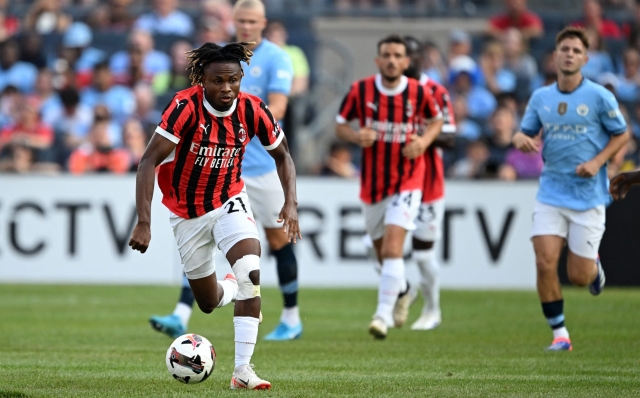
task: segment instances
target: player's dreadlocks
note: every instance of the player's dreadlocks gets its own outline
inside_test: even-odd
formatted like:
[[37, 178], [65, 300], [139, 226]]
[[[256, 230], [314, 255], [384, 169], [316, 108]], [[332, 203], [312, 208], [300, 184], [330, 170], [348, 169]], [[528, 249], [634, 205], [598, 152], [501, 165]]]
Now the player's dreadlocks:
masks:
[[188, 63], [187, 69], [191, 71], [190, 75], [191, 85], [197, 85], [202, 83], [205, 66], [211, 63], [231, 63], [236, 62], [240, 64], [241, 60], [249, 64], [253, 52], [246, 47], [255, 44], [254, 42], [243, 42], [231, 43], [224, 46], [220, 46], [211, 42], [207, 42], [200, 47], [186, 52]]

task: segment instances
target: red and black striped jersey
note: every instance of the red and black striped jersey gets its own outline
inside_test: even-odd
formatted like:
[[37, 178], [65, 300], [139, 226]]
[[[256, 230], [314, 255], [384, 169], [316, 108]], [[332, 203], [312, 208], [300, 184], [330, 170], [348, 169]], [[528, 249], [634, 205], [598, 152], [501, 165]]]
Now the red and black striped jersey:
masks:
[[[432, 145], [426, 150], [424, 155], [425, 163], [425, 174], [422, 199], [422, 203], [429, 203], [444, 197], [444, 187], [445, 183], [444, 174], [444, 166], [442, 158], [442, 149]], [[449, 94], [446, 88], [428, 77], [426, 74], [422, 74], [420, 82], [426, 90], [430, 92], [438, 104], [443, 114], [444, 123], [441, 134], [455, 134], [456, 130], [455, 120]]]
[[360, 198], [367, 204], [377, 203], [387, 197], [403, 191], [422, 189], [424, 176], [424, 157], [410, 160], [402, 155], [402, 150], [408, 141], [408, 137], [419, 133], [423, 124], [427, 121], [441, 117], [440, 110], [432, 95], [423, 88], [417, 80], [402, 77], [400, 84], [394, 89], [385, 88], [382, 84], [382, 75], [378, 74], [355, 82], [343, 101], [337, 119], [337, 123], [345, 123], [358, 117], [361, 128], [367, 127], [377, 131], [377, 139], [371, 147], [364, 148], [361, 164], [361, 185]]
[[176, 94], [163, 112], [162, 120], [155, 132], [176, 144], [175, 149], [159, 168], [158, 183], [163, 195], [163, 203], [175, 214], [184, 218], [196, 218], [222, 206], [229, 198], [240, 193], [244, 186], [241, 176], [242, 160], [246, 145], [256, 134], [267, 151], [276, 148], [285, 135], [265, 104], [258, 97], [240, 92], [230, 109], [224, 112], [217, 111], [205, 98], [202, 86], [194, 86]]

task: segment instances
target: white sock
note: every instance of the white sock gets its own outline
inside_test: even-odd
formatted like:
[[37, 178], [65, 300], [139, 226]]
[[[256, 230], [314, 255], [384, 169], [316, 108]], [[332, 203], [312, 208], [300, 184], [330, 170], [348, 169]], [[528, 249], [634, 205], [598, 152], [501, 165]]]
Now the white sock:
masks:
[[560, 327], [562, 328], [553, 329], [553, 335], [554, 339], [562, 337], [565, 338], [569, 339], [569, 333], [566, 327]]
[[297, 325], [301, 322], [299, 312], [299, 306], [288, 308], [283, 308], [280, 320], [289, 327], [293, 327]]
[[184, 327], [186, 328], [190, 319], [191, 313], [192, 315], [192, 307], [187, 305], [187, 304], [180, 302], [178, 302], [173, 312], [173, 315], [176, 315], [181, 321]]
[[227, 305], [236, 298], [238, 290], [238, 284], [229, 280], [218, 281], [219, 288], [223, 288], [223, 295], [217, 307], [220, 308]]
[[439, 302], [440, 298], [440, 267], [433, 249], [428, 250], [417, 250], [413, 252], [413, 256], [418, 266], [422, 277], [421, 288], [425, 302], [423, 313], [436, 312], [440, 312], [440, 306]]
[[375, 316], [379, 317], [385, 321], [389, 326], [393, 325], [393, 309], [400, 293], [405, 290], [407, 285], [405, 275], [404, 259], [400, 258], [395, 259], [384, 259], [383, 262], [378, 295], [378, 305], [376, 311]]
[[233, 319], [234, 323], [235, 337], [235, 366], [236, 368], [242, 365], [249, 365], [252, 357], [257, 339], [259, 322], [258, 318], [239, 316], [235, 316]]

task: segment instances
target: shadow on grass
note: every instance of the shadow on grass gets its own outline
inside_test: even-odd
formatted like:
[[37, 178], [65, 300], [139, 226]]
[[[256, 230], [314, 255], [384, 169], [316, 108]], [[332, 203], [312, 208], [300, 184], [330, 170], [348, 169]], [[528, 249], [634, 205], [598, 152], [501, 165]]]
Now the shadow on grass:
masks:
[[26, 394], [21, 392], [15, 391], [0, 390], [0, 398], [27, 398], [30, 397]]

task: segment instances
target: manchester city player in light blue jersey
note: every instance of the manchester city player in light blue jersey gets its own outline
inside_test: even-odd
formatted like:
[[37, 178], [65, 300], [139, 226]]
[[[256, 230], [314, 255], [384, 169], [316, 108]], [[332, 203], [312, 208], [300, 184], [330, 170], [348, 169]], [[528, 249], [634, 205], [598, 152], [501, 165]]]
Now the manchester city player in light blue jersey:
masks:
[[568, 243], [567, 273], [570, 281], [576, 286], [588, 286], [592, 295], [598, 295], [604, 287], [605, 277], [598, 255], [599, 245], [605, 229], [605, 208], [610, 202], [606, 164], [625, 144], [628, 139], [627, 127], [614, 96], [603, 87], [583, 77], [580, 71], [587, 61], [588, 39], [582, 29], [570, 27], [557, 34], [555, 56], [558, 73], [558, 83], [535, 90], [530, 100], [521, 124], [521, 131], [513, 136], [513, 144], [522, 152], [542, 151], [544, 163], [533, 215], [532, 240], [536, 257], [537, 287], [544, 315], [553, 331], [553, 342], [547, 349], [553, 351], [572, 351], [572, 345], [564, 321], [562, 292], [558, 277], [557, 266], [563, 246]]
[[[298, 282], [297, 277], [298, 270], [296, 258], [291, 245], [278, 218], [285, 199], [278, 176], [275, 163], [258, 140], [254, 139], [247, 146], [242, 165], [242, 175], [254, 214], [264, 227], [271, 252], [276, 259], [279, 282], [284, 300], [284, 306], [280, 322], [276, 329], [264, 338], [268, 340], [289, 340], [299, 338], [303, 331], [297, 301]], [[241, 91], [258, 96], [267, 104], [272, 115], [278, 120], [284, 118], [293, 76], [293, 69], [290, 58], [284, 50], [262, 37], [262, 32], [267, 24], [264, 5], [260, 0], [239, 0], [233, 7], [233, 18], [238, 42], [256, 42], [250, 49], [253, 53], [250, 66], [242, 62], [244, 74], [241, 84]], [[194, 300], [188, 282], [183, 284], [181, 296], [173, 314], [161, 317], [156, 315], [150, 319], [151, 325], [157, 330], [176, 337], [185, 332], [191, 314], [191, 310]]]

